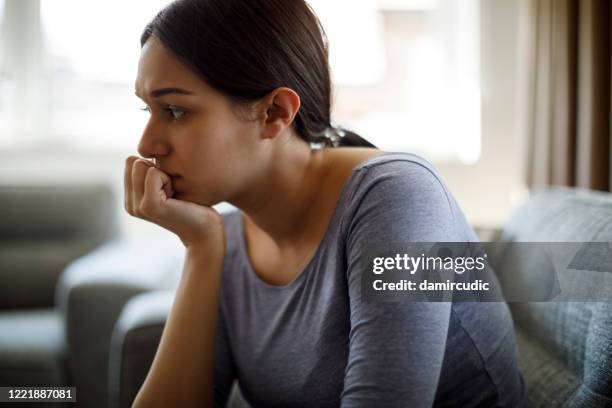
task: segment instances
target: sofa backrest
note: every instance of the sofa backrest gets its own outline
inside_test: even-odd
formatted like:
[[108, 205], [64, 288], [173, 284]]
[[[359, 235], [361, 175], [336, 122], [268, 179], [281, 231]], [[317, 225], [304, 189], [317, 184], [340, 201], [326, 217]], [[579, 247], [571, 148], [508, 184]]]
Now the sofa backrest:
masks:
[[[510, 304], [517, 328], [520, 362], [528, 383], [531, 397], [540, 406], [566, 406], [589, 407], [610, 406], [612, 399], [612, 303], [600, 302], [526, 302]], [[501, 236], [501, 241], [512, 242], [612, 242], [612, 194], [567, 188], [553, 188], [534, 191], [526, 203], [515, 212], [504, 227]], [[534, 273], [527, 264], [522, 266], [520, 273]]]
[[53, 305], [55, 286], [62, 271], [70, 261], [86, 253], [117, 234], [118, 230], [115, 213], [115, 202], [110, 188], [100, 185], [81, 185], [77, 186], [55, 185], [30, 185], [26, 186], [0, 186], [0, 309], [48, 307]]

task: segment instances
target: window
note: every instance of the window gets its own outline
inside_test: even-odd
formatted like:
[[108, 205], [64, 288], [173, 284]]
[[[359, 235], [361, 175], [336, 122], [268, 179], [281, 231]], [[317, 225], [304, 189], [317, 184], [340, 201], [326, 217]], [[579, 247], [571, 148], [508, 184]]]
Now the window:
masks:
[[[321, 19], [330, 39], [330, 59], [335, 83], [333, 118], [336, 123], [353, 129], [385, 150], [413, 151], [433, 160], [457, 160], [474, 163], [480, 155], [479, 21], [478, 0], [311, 0], [311, 4]], [[10, 14], [0, 40], [2, 79], [0, 83], [0, 149], [39, 148], [91, 152], [132, 153], [148, 117], [139, 110], [142, 104], [132, 93], [140, 48], [139, 37], [145, 25], [169, 0], [118, 0], [92, 1], [66, 0], [0, 0], [1, 9]]]
[[146, 115], [139, 110], [143, 103], [134, 96], [134, 83], [140, 51], [140, 35], [145, 26], [163, 6], [167, 4], [169, 0], [124, 1], [120, 0], [90, 1], [66, 0], [43, 0], [41, 4], [41, 21], [46, 42], [45, 49], [52, 79], [49, 104], [51, 113], [48, 125], [55, 143], [68, 147], [82, 149], [135, 151], [136, 145], [147, 119]]
[[467, 164], [475, 163], [480, 157], [480, 121], [479, 16], [478, 0], [337, 0], [333, 2], [322, 0], [311, 0], [311, 4], [320, 17], [330, 40], [330, 61], [335, 79], [334, 121], [353, 129], [383, 149], [416, 152], [434, 160], [458, 160]]

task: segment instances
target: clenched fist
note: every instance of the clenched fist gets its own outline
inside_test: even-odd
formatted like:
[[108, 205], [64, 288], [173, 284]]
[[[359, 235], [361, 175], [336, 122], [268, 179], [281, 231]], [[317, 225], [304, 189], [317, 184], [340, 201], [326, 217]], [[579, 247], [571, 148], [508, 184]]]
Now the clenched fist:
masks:
[[150, 161], [133, 156], [129, 156], [126, 161], [125, 170], [125, 207], [127, 212], [133, 216], [150, 221], [178, 235], [185, 246], [189, 248], [195, 246], [215, 255], [223, 255], [225, 248], [225, 237], [222, 217], [215, 209], [190, 202], [175, 199], [171, 179], [167, 174], [160, 170]]

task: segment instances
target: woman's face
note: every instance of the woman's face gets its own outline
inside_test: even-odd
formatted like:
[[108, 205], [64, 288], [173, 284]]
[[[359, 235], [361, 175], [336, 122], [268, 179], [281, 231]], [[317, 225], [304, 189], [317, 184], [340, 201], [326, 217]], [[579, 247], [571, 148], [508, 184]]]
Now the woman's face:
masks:
[[159, 39], [151, 37], [142, 48], [135, 85], [137, 94], [145, 103], [150, 113], [150, 117], [139, 142], [138, 151], [143, 157], [155, 158], [158, 167], [172, 177], [176, 198], [204, 205], [213, 205], [227, 200], [242, 188], [257, 171], [257, 153], [260, 148], [258, 133], [258, 122], [239, 117], [234, 106], [226, 96], [214, 90], [169, 52]]

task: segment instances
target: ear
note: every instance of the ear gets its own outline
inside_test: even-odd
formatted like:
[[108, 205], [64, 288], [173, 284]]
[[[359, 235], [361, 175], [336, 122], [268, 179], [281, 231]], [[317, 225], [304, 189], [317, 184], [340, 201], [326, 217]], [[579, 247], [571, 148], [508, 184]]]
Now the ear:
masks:
[[280, 87], [269, 93], [264, 99], [261, 108], [263, 112], [262, 127], [262, 138], [267, 139], [273, 139], [282, 133], [285, 129], [291, 125], [300, 107], [300, 99], [296, 92], [289, 88], [285, 87]]

